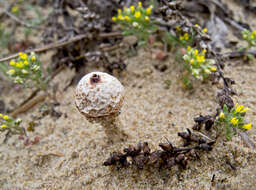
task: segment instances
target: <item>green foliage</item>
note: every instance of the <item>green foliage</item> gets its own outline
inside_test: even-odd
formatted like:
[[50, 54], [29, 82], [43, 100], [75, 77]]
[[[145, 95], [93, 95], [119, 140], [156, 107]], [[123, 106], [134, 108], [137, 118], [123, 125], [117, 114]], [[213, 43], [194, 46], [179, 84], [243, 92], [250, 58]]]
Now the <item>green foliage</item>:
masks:
[[230, 111], [226, 105], [224, 105], [223, 108], [223, 112], [221, 112], [217, 121], [217, 125], [222, 126], [224, 126], [225, 135], [228, 140], [230, 140], [235, 133], [236, 135], [236, 131], [234, 129], [236, 128], [240, 130], [250, 130], [252, 126], [252, 124], [251, 123], [245, 124], [244, 122], [244, 118], [248, 109], [249, 108], [244, 108], [244, 106], [240, 105], [236, 105], [234, 109], [233, 107]]

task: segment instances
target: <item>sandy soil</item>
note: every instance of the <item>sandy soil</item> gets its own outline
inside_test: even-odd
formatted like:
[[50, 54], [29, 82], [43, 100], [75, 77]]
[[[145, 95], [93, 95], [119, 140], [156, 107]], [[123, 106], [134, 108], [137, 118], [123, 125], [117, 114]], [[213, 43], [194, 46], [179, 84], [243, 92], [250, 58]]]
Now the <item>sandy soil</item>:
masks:
[[[160, 141], [164, 142], [166, 137], [175, 144], [182, 143], [176, 133], [192, 126], [194, 117], [201, 113], [206, 114], [214, 113], [215, 108], [217, 87], [206, 84], [196, 83], [193, 91], [185, 91], [180, 84], [179, 77], [182, 72], [182, 66], [174, 62], [171, 58], [167, 60], [168, 70], [162, 73], [154, 69], [153, 64], [163, 64], [151, 58], [151, 53], [141, 50], [137, 57], [129, 58], [127, 70], [119, 78], [125, 87], [126, 91], [126, 97], [122, 112], [119, 118], [121, 123], [119, 129], [128, 135], [126, 139], [110, 142], [102, 126], [96, 123], [89, 123], [76, 109], [74, 105], [74, 87], [70, 87], [66, 92], [61, 91], [69, 82], [74, 73], [67, 70], [58, 75], [51, 84], [59, 84], [59, 90], [56, 97], [61, 104], [55, 110], [62, 112], [62, 116], [58, 119], [47, 116], [39, 121], [40, 125], [35, 128], [35, 132], [29, 134], [30, 137], [39, 136], [41, 140], [38, 144], [24, 147], [23, 142], [14, 137], [10, 138], [7, 144], [0, 144], [0, 189], [7, 189], [123, 189], [244, 189], [253, 190], [256, 184], [256, 152], [246, 147], [237, 135], [230, 142], [219, 140], [212, 151], [201, 155], [201, 160], [196, 162], [190, 162], [187, 170], [181, 171], [174, 167], [171, 171], [166, 170], [160, 171], [153, 169], [139, 170], [132, 168], [118, 170], [101, 165], [112, 151], [120, 150], [130, 144], [136, 144], [140, 141], [148, 141], [151, 148], [156, 149]], [[256, 78], [256, 65], [239, 63], [230, 63], [226, 68], [226, 75], [234, 78], [237, 83], [235, 87], [238, 92], [237, 102], [249, 107], [250, 111], [247, 118], [254, 123], [254, 118], [256, 111], [254, 107], [256, 100], [255, 94], [256, 86], [254, 82]], [[39, 114], [39, 105], [26, 114], [20, 115], [26, 124]], [[5, 96], [6, 103], [24, 95], [11, 90]], [[256, 142], [256, 132], [255, 128], [248, 132]], [[168, 79], [172, 82], [169, 89], [166, 89], [164, 81]], [[226, 163], [227, 158], [237, 169], [233, 170]], [[215, 175], [215, 182], [211, 183], [212, 176]], [[94, 70], [87, 68], [86, 73]]]
[[[59, 84], [59, 90], [56, 95], [60, 105], [55, 109], [63, 114], [57, 119], [48, 115], [41, 120], [37, 120], [40, 108], [44, 103], [53, 101], [48, 99], [43, 103], [38, 105], [25, 114], [20, 115], [25, 126], [32, 120], [40, 124], [35, 127], [35, 131], [28, 134], [32, 140], [35, 136], [40, 136], [40, 141], [37, 145], [27, 146], [16, 136], [11, 137], [7, 144], [3, 144], [4, 134], [0, 134], [0, 189], [7, 190], [32, 190], [51, 189], [79, 190], [83, 189], [90, 190], [99, 189], [110, 190], [141, 189], [208, 190], [218, 189], [233, 190], [254, 190], [256, 186], [256, 151], [246, 147], [237, 135], [230, 142], [220, 138], [211, 152], [201, 154], [200, 161], [190, 161], [187, 170], [182, 171], [175, 167], [171, 171], [151, 169], [138, 170], [134, 167], [118, 170], [114, 168], [101, 166], [111, 152], [121, 150], [129, 145], [134, 145], [141, 141], [148, 141], [151, 149], [157, 149], [159, 142], [166, 142], [165, 137], [178, 146], [182, 143], [176, 133], [191, 127], [195, 116], [214, 113], [216, 108], [216, 95], [218, 88], [208, 83], [193, 82], [195, 87], [192, 91], [184, 90], [179, 79], [183, 71], [183, 65], [174, 61], [171, 54], [165, 62], [169, 68], [164, 72], [158, 72], [153, 65], [163, 63], [152, 59], [151, 52], [140, 50], [138, 56], [127, 59], [128, 68], [118, 77], [125, 87], [126, 94], [123, 108], [119, 118], [120, 123], [118, 127], [120, 132], [126, 134], [126, 138], [109, 137], [104, 129], [100, 124], [88, 122], [76, 109], [74, 103], [74, 92], [75, 86], [70, 87], [64, 92], [63, 90], [75, 74], [75, 72], [68, 70], [63, 71], [52, 81], [51, 85]], [[254, 82], [256, 78], [256, 63], [247, 64], [241, 61], [227, 63], [225, 70], [225, 76], [233, 78], [236, 82], [235, 88], [238, 94], [235, 98], [236, 102], [250, 108], [247, 119], [255, 125], [256, 86]], [[0, 97], [9, 106], [13, 107], [29, 96], [30, 90], [18, 91], [12, 88], [4, 91]], [[256, 131], [255, 126], [249, 133], [250, 137], [256, 142]], [[50, 62], [48, 55], [43, 55], [41, 60], [45, 63]], [[171, 80], [170, 88], [166, 88], [165, 80]], [[232, 9], [241, 12], [239, 6], [233, 5]], [[86, 72], [95, 71], [94, 67], [87, 67]], [[235, 171], [227, 164], [227, 160], [235, 166]], [[11, 84], [0, 81], [5, 86]], [[214, 183], [210, 182], [215, 174]], [[249, 19], [253, 21], [250, 15]]]

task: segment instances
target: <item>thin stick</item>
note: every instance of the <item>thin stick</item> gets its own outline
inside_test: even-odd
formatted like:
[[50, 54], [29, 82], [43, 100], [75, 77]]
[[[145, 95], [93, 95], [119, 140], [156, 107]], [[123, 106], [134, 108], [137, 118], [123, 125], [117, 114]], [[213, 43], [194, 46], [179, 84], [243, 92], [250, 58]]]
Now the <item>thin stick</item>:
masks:
[[27, 111], [34, 106], [40, 102], [44, 101], [47, 96], [47, 94], [45, 93], [42, 94], [34, 98], [30, 101], [26, 103], [20, 107], [14, 110], [11, 114], [11, 116], [15, 118], [18, 114], [23, 113]]
[[[65, 46], [74, 42], [79, 41], [87, 37], [88, 38], [89, 38], [87, 34], [80, 34], [82, 35], [78, 35], [66, 41], [60, 40], [56, 42], [54, 42], [45, 46], [37, 48], [30, 50], [26, 50], [25, 53], [27, 53], [36, 52], [34, 53], [42, 52], [53, 49]], [[105, 33], [99, 34], [98, 38], [105, 38], [118, 37], [122, 36], [122, 33], [118, 32], [114, 32], [112, 33]], [[18, 57], [18, 53], [11, 55], [7, 57], [0, 59], [0, 62], [9, 61], [7, 60], [13, 59], [17, 57]]]

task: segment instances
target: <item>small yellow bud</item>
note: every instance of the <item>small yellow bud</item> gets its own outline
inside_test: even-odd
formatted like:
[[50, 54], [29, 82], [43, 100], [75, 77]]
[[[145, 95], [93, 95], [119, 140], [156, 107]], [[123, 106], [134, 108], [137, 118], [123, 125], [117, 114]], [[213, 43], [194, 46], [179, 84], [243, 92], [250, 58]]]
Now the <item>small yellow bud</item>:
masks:
[[254, 34], [256, 37], [256, 30], [255, 30], [251, 33]]
[[7, 121], [8, 119], [9, 121], [9, 118], [6, 114], [5, 116], [4, 114], [3, 119]]
[[247, 130], [250, 130], [252, 126], [252, 124], [250, 123], [246, 124], [241, 127]]
[[195, 27], [199, 27], [199, 25], [197, 24], [195, 24]]
[[138, 2], [138, 7], [141, 8], [142, 7], [142, 3], [140, 2]]
[[181, 29], [179, 25], [177, 27], [176, 25], [176, 30], [179, 31], [181, 31]]
[[7, 127], [8, 126], [4, 124], [0, 126], [2, 127], [1, 128], [3, 129]]
[[19, 52], [19, 57], [24, 60], [28, 59], [27, 58], [27, 54], [25, 53], [23, 53]]
[[201, 51], [205, 54], [207, 52], [206, 49], [204, 49]]
[[24, 66], [22, 62], [20, 61], [21, 62], [17, 62], [15, 66], [18, 68], [23, 68]]
[[7, 74], [12, 75], [16, 72], [15, 71], [14, 69], [10, 69], [7, 73]]
[[4, 115], [0, 113], [0, 118], [4, 117], [2, 116]]
[[118, 19], [122, 21], [124, 20], [124, 17], [122, 15], [118, 15]]
[[24, 65], [28, 65], [29, 63], [26, 59], [24, 62]]
[[12, 13], [17, 13], [19, 9], [19, 7], [17, 6], [13, 6], [11, 10]]
[[36, 61], [36, 56], [34, 54], [31, 58], [31, 61]]
[[136, 17], [134, 18], [138, 18], [137, 19], [141, 17], [141, 12], [137, 11], [136, 11], [134, 15]]
[[219, 116], [220, 118], [224, 118], [225, 116], [225, 115], [222, 111]]
[[120, 9], [118, 9], [118, 13], [121, 14], [122, 12], [122, 10]]
[[194, 55], [197, 56], [198, 54], [198, 50], [196, 48], [194, 51]]
[[215, 71], [218, 70], [214, 67], [211, 67], [210, 69], [211, 71]]
[[187, 46], [187, 51], [190, 51], [191, 50], [191, 46]]
[[134, 12], [135, 8], [133, 5], [129, 7], [131, 8], [130, 9], [132, 13]]
[[[115, 21], [118, 19], [116, 17], [112, 17], [112, 21], [116, 22]], [[32, 58], [31, 59], [33, 62]]]
[[9, 65], [14, 66], [15, 65], [15, 61], [13, 60], [12, 59], [9, 63]]
[[184, 39], [187, 40], [189, 40], [189, 36], [188, 33], [185, 33], [184, 35]]
[[149, 22], [148, 21], [150, 20], [148, 16], [146, 16], [145, 19], [145, 21]]
[[150, 7], [146, 9], [146, 14], [149, 15], [151, 14], [151, 9], [153, 8]]
[[239, 120], [235, 117], [234, 117], [229, 121], [234, 125], [236, 125], [237, 124]]
[[201, 31], [204, 33], [207, 33], [208, 29], [207, 31], [207, 28], [205, 28]]
[[248, 110], [250, 109], [248, 108], [244, 108], [244, 109], [239, 112], [242, 113], [249, 111]]
[[184, 40], [184, 36], [180, 36], [179, 38], [181, 41]]
[[194, 59], [191, 59], [190, 62], [190, 64], [194, 64]]
[[235, 112], [236, 113], [241, 111], [244, 107], [245, 106], [240, 105], [236, 107]]
[[130, 22], [131, 20], [129, 16], [126, 16], [124, 17], [126, 21]]

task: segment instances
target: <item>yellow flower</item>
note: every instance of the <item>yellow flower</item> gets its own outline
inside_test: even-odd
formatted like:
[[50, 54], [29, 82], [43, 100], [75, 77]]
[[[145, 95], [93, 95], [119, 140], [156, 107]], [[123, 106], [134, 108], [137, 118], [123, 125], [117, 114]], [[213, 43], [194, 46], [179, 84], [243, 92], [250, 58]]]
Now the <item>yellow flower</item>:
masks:
[[4, 123], [2, 126], [1, 124], [1, 128], [3, 128], [3, 129], [7, 127]]
[[191, 59], [190, 62], [190, 64], [194, 64], [194, 59]]
[[[115, 21], [118, 19], [116, 17], [112, 17], [112, 21], [116, 22]], [[33, 57], [35, 58], [35, 56], [33, 56], [31, 59], [33, 62]]]
[[197, 61], [200, 63], [204, 62], [205, 61], [205, 57], [203, 56], [196, 56]]
[[195, 27], [199, 27], [199, 25], [197, 24], [195, 24]]
[[150, 7], [146, 9], [146, 14], [149, 15], [151, 14], [151, 9], [153, 8]]
[[27, 54], [25, 53], [21, 53], [20, 51], [19, 55], [21, 59], [26, 60], [27, 58]]
[[131, 20], [129, 16], [126, 16], [124, 17], [126, 21], [130, 22]]
[[138, 7], [142, 8], [140, 7], [142, 7], [142, 3], [140, 2], [138, 2]]
[[256, 31], [255, 29], [252, 33], [256, 36]]
[[118, 15], [118, 19], [122, 21], [124, 20], [124, 17], [122, 15]]
[[198, 54], [198, 50], [196, 48], [194, 51], [194, 55], [197, 56]]
[[248, 110], [250, 109], [248, 108], [244, 108], [244, 109], [239, 112], [242, 113], [249, 111]]
[[133, 5], [129, 7], [131, 8], [130, 9], [132, 13], [134, 12], [135, 8]]
[[24, 62], [24, 65], [28, 65], [29, 63], [26, 59]]
[[185, 33], [184, 35], [184, 39], [187, 40], [189, 39], [189, 37], [188, 33]]
[[18, 68], [23, 68], [24, 66], [22, 62], [20, 61], [21, 62], [17, 62], [15, 66]]
[[9, 117], [6, 115], [4, 115], [3, 118], [5, 120], [9, 120]]
[[247, 130], [250, 130], [252, 126], [252, 124], [250, 123], [246, 124], [245, 124], [241, 127]]
[[236, 107], [235, 112], [236, 113], [241, 111], [244, 107], [245, 106], [240, 105]]
[[177, 27], [176, 25], [176, 30], [179, 31], [181, 31], [181, 29], [179, 25]]
[[224, 118], [225, 116], [225, 115], [222, 111], [219, 116], [220, 118]]
[[137, 18], [140, 18], [141, 16], [141, 12], [137, 11], [136, 11], [134, 15], [136, 19]]
[[190, 51], [191, 50], [191, 46], [187, 46], [187, 51]]
[[236, 125], [237, 124], [239, 120], [235, 117], [234, 117], [229, 121], [234, 125]]
[[149, 22], [148, 21], [150, 20], [148, 16], [146, 16], [145, 19], [145, 21]]
[[13, 60], [12, 59], [9, 63], [9, 65], [14, 66], [15, 65], [15, 61]]
[[19, 9], [19, 7], [17, 6], [13, 6], [11, 10], [12, 13], [17, 13]]
[[214, 67], [211, 67], [210, 69], [211, 71], [215, 71], [218, 70]]
[[201, 51], [205, 54], [207, 52], [206, 49], [204, 49]]
[[253, 39], [254, 37], [255, 39], [255, 35], [252, 33], [250, 37]]
[[181, 41], [184, 40], [184, 36], [180, 36], [179, 38]]
[[3, 116], [4, 115], [0, 113], [0, 117], [2, 118]]
[[118, 13], [121, 14], [122, 12], [122, 10], [120, 9], [118, 9]]
[[14, 69], [10, 69], [7, 73], [7, 74], [12, 75], [16, 72], [15, 71]]
[[201, 31], [204, 33], [207, 33], [208, 29], [207, 31], [207, 28], [205, 28]]

